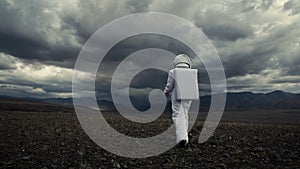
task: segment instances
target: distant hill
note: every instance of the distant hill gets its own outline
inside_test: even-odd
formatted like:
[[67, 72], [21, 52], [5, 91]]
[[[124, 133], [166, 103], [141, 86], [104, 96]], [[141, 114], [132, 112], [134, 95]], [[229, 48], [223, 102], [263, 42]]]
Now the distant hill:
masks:
[[71, 98], [48, 98], [46, 99], [40, 99], [40, 101], [48, 103], [56, 104], [65, 105], [73, 105], [73, 99]]
[[[236, 93], [227, 93], [227, 96], [225, 110], [232, 111], [260, 110], [293, 110], [300, 109], [300, 94], [295, 94], [277, 90], [272, 92], [264, 94], [262, 93], [242, 92]], [[4, 96], [0, 96], [0, 108], [9, 107], [4, 105], [10, 102], [10, 105], [20, 103], [25, 104], [39, 104], [45, 107], [54, 107], [59, 105], [65, 107], [73, 107], [73, 98], [58, 98], [38, 99], [28, 98], [18, 99]], [[139, 110], [143, 111], [148, 109], [150, 105], [146, 97], [145, 99], [131, 97], [132, 104]], [[101, 110], [114, 111], [115, 109], [114, 105], [111, 101], [103, 100], [97, 100], [98, 104]], [[202, 96], [200, 99], [200, 111], [207, 111], [210, 106], [211, 96]], [[171, 110], [170, 100], [166, 106], [165, 111], [170, 112]], [[89, 102], [89, 100], [85, 98], [81, 98], [85, 102]], [[21, 106], [22, 108], [27, 109], [26, 106]], [[9, 108], [13, 109], [14, 105]]]
[[34, 112], [73, 112], [73, 106], [69, 105], [65, 105], [57, 104], [42, 102], [41, 100], [29, 98], [14, 98], [10, 97], [0, 96], [0, 110], [3, 111], [20, 111], [25, 112], [23, 111]]
[[[231, 111], [258, 110], [287, 110], [300, 109], [300, 94], [296, 94], [280, 91], [277, 90], [266, 94], [260, 93], [245, 92], [233, 93], [227, 93], [225, 110]], [[148, 102], [147, 97], [145, 100], [130, 98], [136, 108], [140, 110], [146, 110], [151, 106]], [[201, 96], [200, 99], [200, 106], [199, 111], [208, 111], [210, 106], [211, 96]], [[171, 106], [169, 101], [166, 107], [166, 111], [171, 111]]]
[[[47, 103], [57, 104], [62, 105], [68, 105], [73, 106], [73, 99], [71, 98], [50, 98], [46, 99], [41, 99], [40, 101]], [[115, 110], [114, 105], [112, 102], [105, 100], [97, 100], [97, 102], [101, 110], [112, 111], [114, 111]], [[81, 98], [80, 100], [85, 101], [83, 102], [89, 102], [91, 98]], [[86, 104], [89, 105], [88, 103]]]
[[239, 93], [227, 93], [226, 108], [224, 109], [229, 110], [275, 110], [282, 109], [280, 110], [296, 109], [300, 109], [300, 95], [281, 91], [277, 90], [266, 94], [258, 93], [245, 92]]

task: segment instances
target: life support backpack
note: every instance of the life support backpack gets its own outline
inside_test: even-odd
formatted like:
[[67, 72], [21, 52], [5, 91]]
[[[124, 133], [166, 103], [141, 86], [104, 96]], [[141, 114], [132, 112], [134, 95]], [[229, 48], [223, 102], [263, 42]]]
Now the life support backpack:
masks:
[[175, 85], [176, 95], [176, 99], [179, 100], [186, 100], [199, 99], [198, 82], [197, 73], [197, 69], [183, 68], [175, 68], [174, 71], [174, 78], [176, 83]]

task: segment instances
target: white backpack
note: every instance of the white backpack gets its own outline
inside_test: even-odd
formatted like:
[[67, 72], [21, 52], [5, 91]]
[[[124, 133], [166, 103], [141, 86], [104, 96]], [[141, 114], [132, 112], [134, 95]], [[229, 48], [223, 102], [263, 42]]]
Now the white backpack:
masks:
[[174, 71], [174, 78], [176, 83], [175, 85], [176, 95], [176, 99], [181, 100], [186, 100], [199, 99], [198, 82], [197, 73], [197, 69], [181, 68], [175, 68]]

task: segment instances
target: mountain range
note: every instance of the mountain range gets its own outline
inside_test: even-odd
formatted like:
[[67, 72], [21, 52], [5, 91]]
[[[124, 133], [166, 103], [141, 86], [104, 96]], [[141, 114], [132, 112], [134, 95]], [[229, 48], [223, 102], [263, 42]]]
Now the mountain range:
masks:
[[[258, 110], [293, 110], [300, 109], [300, 94], [295, 94], [277, 90], [272, 92], [264, 94], [264, 93], [241, 92], [237, 93], [225, 93], [227, 94], [225, 110], [230, 111], [235, 111]], [[47, 105], [62, 105], [66, 107], [72, 106], [73, 100], [72, 98], [49, 98], [45, 99], [27, 98], [18, 99], [4, 96], [0, 96], [0, 104], [6, 101], [6, 105], [8, 100], [22, 100], [26, 102], [33, 102], [36, 104], [40, 102]], [[141, 111], [146, 110], [150, 107], [150, 105], [146, 97], [145, 99], [130, 97], [131, 101], [135, 108]], [[112, 101], [104, 100], [97, 100], [99, 106], [101, 110], [114, 111], [115, 109], [114, 105]], [[200, 99], [200, 111], [207, 111], [210, 106], [211, 96], [201, 96]], [[168, 101], [165, 111], [171, 111], [170, 101]], [[5, 105], [0, 106], [3, 108]], [[81, 98], [84, 100], [86, 98]]]
[[[227, 96], [225, 110], [236, 110], [240, 111], [247, 110], [281, 110], [300, 109], [300, 94], [295, 94], [277, 90], [272, 92], [264, 94], [262, 93], [243, 92], [237, 93], [227, 93]], [[211, 96], [203, 96], [205, 97], [201, 97], [201, 107], [208, 108], [210, 101]]]

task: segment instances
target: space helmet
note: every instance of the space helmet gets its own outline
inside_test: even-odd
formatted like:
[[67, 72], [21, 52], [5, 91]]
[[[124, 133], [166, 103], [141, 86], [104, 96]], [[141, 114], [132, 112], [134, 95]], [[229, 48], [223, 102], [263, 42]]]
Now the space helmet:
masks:
[[187, 67], [191, 68], [191, 61], [188, 55], [184, 54], [180, 54], [178, 55], [174, 58], [173, 63], [174, 68], [179, 67], [183, 66], [181, 67], [189, 66]]

